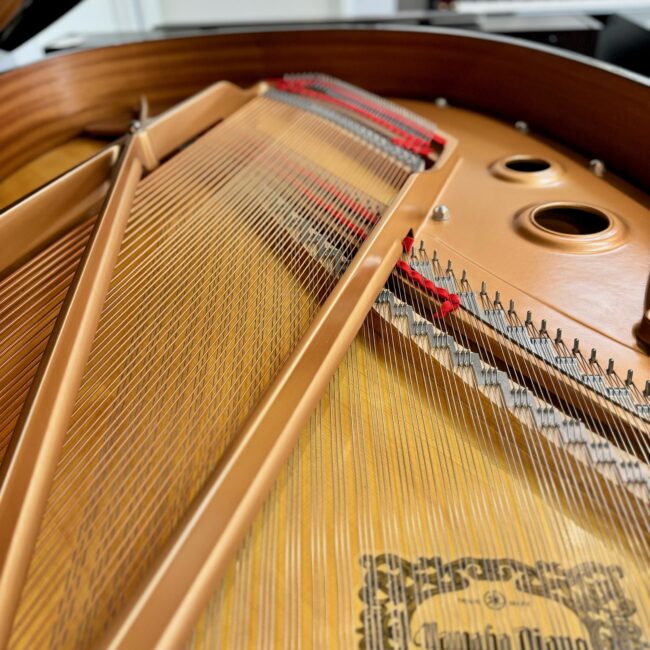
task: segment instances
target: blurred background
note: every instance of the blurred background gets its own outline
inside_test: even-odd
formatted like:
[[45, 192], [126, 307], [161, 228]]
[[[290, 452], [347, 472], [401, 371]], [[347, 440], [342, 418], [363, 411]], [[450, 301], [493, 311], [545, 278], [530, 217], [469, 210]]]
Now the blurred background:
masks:
[[220, 0], [83, 0], [3, 0], [12, 10], [11, 20], [0, 33], [0, 70], [31, 62], [49, 54], [79, 48], [209, 30], [215, 31], [253, 26], [270, 29], [293, 23], [330, 26], [343, 24], [370, 25], [434, 26], [516, 37], [587, 55], [650, 76], [650, 0], [360, 0], [242, 0], [235, 2]]

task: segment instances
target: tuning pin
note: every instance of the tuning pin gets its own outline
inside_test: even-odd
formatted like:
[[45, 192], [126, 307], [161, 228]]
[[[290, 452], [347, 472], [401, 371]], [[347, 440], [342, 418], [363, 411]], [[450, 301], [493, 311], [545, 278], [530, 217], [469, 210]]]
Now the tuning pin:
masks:
[[555, 342], [556, 344], [560, 344], [562, 341], [562, 331], [559, 327], [556, 332]]
[[461, 279], [461, 283], [466, 283], [467, 281], [467, 273], [465, 269], [462, 270]]
[[626, 386], [631, 386], [633, 383], [633, 371], [634, 370], [630, 369], [627, 372], [627, 374], [625, 382]]
[[647, 380], [645, 386], [643, 393], [645, 397], [650, 397], [650, 380]]
[[447, 273], [451, 273], [451, 260], [447, 260]]
[[424, 242], [422, 239], [420, 242], [419, 252], [421, 253], [425, 253], [425, 249]]
[[614, 371], [614, 359], [610, 358], [608, 361], [607, 370], [607, 374], [612, 374]]
[[591, 351], [589, 361], [591, 364], [595, 364], [596, 362], [596, 360], [597, 352], [595, 348], [592, 348]]
[[433, 263], [437, 262], [438, 258], [437, 250], [436, 252], [434, 249], [433, 253], [432, 260]]
[[541, 324], [540, 331], [540, 335], [544, 336], [545, 335], [547, 334], [547, 328], [546, 330], [547, 324], [545, 319], [542, 319]]
[[495, 306], [498, 306], [501, 302], [501, 298], [500, 291], [496, 291], [495, 293], [495, 297], [494, 302]]
[[577, 354], [579, 351], [579, 339], [577, 338], [575, 338], [573, 344], [572, 350], [573, 354]]
[[514, 300], [510, 299], [509, 304], [508, 312], [511, 316], [515, 311], [515, 305]]
[[528, 326], [532, 324], [532, 313], [531, 311], [527, 311], [526, 315], [525, 324], [526, 325]]
[[487, 284], [484, 280], [481, 284], [481, 286], [480, 295], [483, 296], [487, 295]]

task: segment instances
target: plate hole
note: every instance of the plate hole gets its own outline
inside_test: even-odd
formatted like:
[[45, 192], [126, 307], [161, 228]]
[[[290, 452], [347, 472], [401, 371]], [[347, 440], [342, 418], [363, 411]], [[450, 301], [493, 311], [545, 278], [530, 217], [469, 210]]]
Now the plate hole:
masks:
[[609, 217], [596, 209], [580, 206], [548, 206], [536, 210], [533, 216], [534, 221], [541, 227], [554, 233], [565, 235], [575, 235], [580, 236], [597, 234], [606, 230], [611, 224]]
[[527, 157], [518, 157], [509, 159], [505, 162], [505, 166], [512, 171], [523, 173], [530, 173], [541, 172], [550, 169], [551, 163], [548, 161], [541, 158]]

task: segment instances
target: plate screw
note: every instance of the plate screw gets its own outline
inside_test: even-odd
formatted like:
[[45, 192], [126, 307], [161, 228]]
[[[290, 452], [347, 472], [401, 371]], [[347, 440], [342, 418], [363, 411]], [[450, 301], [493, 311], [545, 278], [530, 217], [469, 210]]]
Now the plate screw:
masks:
[[439, 97], [435, 99], [435, 105], [440, 108], [445, 108], [448, 104], [447, 99], [444, 97]]
[[528, 123], [522, 120], [517, 120], [514, 125], [516, 130], [517, 130], [522, 133], [527, 133], [529, 132], [529, 128]]
[[435, 221], [444, 221], [449, 220], [450, 216], [450, 212], [447, 206], [443, 204], [439, 204], [434, 207], [432, 213], [432, 219]]
[[589, 163], [589, 168], [592, 173], [598, 177], [603, 177], [605, 173], [605, 166], [602, 160], [596, 159], [592, 159]]

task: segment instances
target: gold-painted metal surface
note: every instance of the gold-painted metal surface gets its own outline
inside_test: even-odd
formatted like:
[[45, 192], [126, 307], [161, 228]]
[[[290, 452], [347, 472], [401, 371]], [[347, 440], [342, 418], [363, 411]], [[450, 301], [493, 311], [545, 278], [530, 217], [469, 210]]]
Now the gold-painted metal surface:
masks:
[[64, 231], [74, 223], [99, 206], [106, 192], [111, 171], [119, 153], [119, 146], [112, 146], [103, 150], [87, 161], [74, 168], [49, 184], [38, 190], [22, 201], [0, 212], [0, 239], [5, 243], [0, 249], [0, 276], [17, 263]]
[[261, 92], [265, 86], [260, 84], [246, 90], [225, 81], [213, 85], [156, 118], [147, 125], [146, 136], [150, 143], [153, 156], [159, 161], [219, 121], [243, 106]]
[[[542, 186], [552, 184], [559, 181], [564, 174], [564, 170], [559, 163], [549, 159], [531, 155], [515, 154], [500, 159], [494, 162], [490, 167], [490, 171], [499, 179], [532, 186]], [[511, 168], [512, 164], [520, 164], [524, 163], [523, 170], [529, 165], [529, 169], [525, 171]], [[540, 168], [538, 171], [536, 167]]]
[[[604, 253], [625, 245], [629, 240], [629, 234], [625, 225], [617, 215], [605, 209], [591, 205], [557, 201], [537, 204], [523, 210], [515, 216], [515, 229], [522, 233], [524, 237], [558, 251], [565, 251], [569, 253], [580, 254]], [[607, 220], [607, 225], [601, 231], [591, 234], [566, 234], [548, 228], [538, 219], [538, 215], [547, 210], [558, 208], [578, 209], [583, 212], [594, 214], [597, 218]]]
[[[499, 290], [505, 301], [512, 299], [523, 314], [529, 309], [539, 321], [544, 320], [563, 331], [568, 340], [578, 338], [585, 355], [594, 347], [605, 366], [608, 358], [614, 358], [621, 374], [632, 368], [641, 388], [650, 374], [650, 357], [639, 347], [634, 332], [644, 307], [650, 258], [650, 225], [648, 196], [608, 173], [601, 179], [589, 170], [589, 161], [546, 140], [532, 132], [525, 134], [497, 120], [452, 106], [444, 108], [421, 102], [399, 101], [403, 105], [436, 122], [459, 139], [460, 166], [440, 199], [450, 209], [450, 221], [429, 223], [423, 237], [428, 250], [436, 250], [442, 259], [451, 259], [456, 270], [466, 269], [473, 284], [477, 289], [484, 280], [492, 295]], [[542, 244], [524, 236], [518, 226], [518, 215], [533, 206], [554, 202], [592, 205], [612, 215], [615, 221], [614, 245], [585, 254]], [[555, 162], [564, 172], [555, 182], [543, 185], [507, 182], [496, 177], [489, 171], [495, 162], [515, 155], [526, 155]]]

